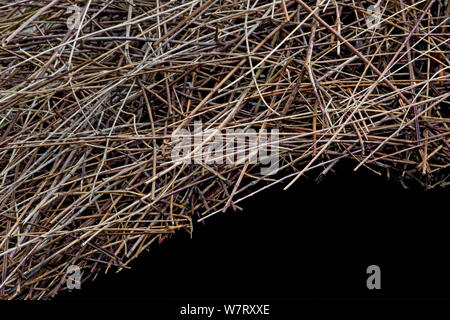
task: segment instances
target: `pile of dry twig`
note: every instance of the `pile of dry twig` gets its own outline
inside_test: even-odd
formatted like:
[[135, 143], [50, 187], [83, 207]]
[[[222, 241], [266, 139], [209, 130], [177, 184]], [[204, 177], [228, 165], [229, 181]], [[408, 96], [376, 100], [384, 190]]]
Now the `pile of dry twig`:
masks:
[[[28, 1], [0, 1], [0, 296], [6, 298], [46, 299], [65, 289], [67, 266], [76, 265], [82, 268], [84, 280], [110, 268], [124, 268], [148, 246], [179, 230], [191, 231], [193, 222], [230, 208], [239, 209], [239, 201], [278, 182], [289, 186], [304, 174], [324, 175], [342, 159], [353, 159], [355, 168], [398, 177], [403, 181], [415, 180], [427, 188], [448, 185], [449, 147], [449, 2], [428, 0], [339, 1], [335, 0], [181, 0], [72, 1], [62, 0]], [[192, 130], [196, 120], [208, 128], [231, 129], [279, 130], [279, 174], [274, 176], [261, 175], [258, 162], [177, 164], [172, 161], [173, 141], [170, 136], [178, 129]]]

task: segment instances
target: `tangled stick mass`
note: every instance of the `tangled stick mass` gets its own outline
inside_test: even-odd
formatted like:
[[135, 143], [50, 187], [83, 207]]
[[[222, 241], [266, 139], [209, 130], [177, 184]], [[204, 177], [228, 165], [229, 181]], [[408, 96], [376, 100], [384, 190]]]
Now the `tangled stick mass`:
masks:
[[[301, 182], [304, 175], [323, 176], [343, 160], [353, 161], [355, 170], [368, 170], [387, 177], [393, 177], [405, 184], [420, 184], [424, 189], [448, 185], [450, 156], [449, 67], [449, 1], [409, 0], [356, 1], [318, 0], [185, 0], [69, 1], [61, 0], [27, 1], [0, 1], [0, 296], [5, 299], [48, 299], [66, 288], [68, 266], [81, 267], [84, 282], [101, 272], [126, 268], [144, 250], [179, 230], [191, 231], [196, 221], [230, 210], [241, 210], [239, 203], [247, 197], [276, 184], [287, 187]], [[174, 133], [182, 129], [192, 132], [197, 121], [206, 128], [254, 130], [258, 133], [277, 129], [279, 133], [278, 173], [274, 175], [261, 174], [259, 161], [179, 163], [173, 162]]]

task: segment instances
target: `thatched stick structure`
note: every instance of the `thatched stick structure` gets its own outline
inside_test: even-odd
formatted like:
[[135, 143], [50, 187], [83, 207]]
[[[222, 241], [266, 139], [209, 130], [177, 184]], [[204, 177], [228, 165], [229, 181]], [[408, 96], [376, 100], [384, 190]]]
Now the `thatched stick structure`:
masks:
[[[388, 177], [394, 176], [406, 184], [413, 180], [427, 188], [447, 186], [450, 155], [449, 104], [449, 2], [429, 0], [411, 1], [262, 0], [104, 1], [67, 1], [63, 0], [23, 1], [0, 1], [0, 295], [4, 298], [47, 299], [66, 288], [66, 274], [69, 266], [76, 265], [84, 270], [82, 282], [100, 272], [124, 268], [145, 249], [180, 229], [191, 232], [194, 223], [229, 209], [240, 210], [239, 203], [244, 199], [275, 184], [283, 183], [287, 188], [306, 174], [324, 175], [343, 159], [353, 159], [356, 170], [369, 170]], [[244, 158], [238, 161], [226, 159], [243, 153], [238, 148], [226, 156], [215, 151], [213, 159], [197, 158], [216, 141], [209, 131], [195, 131], [200, 122], [204, 129], [214, 129], [224, 137], [227, 146], [241, 136], [268, 142], [264, 133], [277, 131], [276, 176], [262, 173], [264, 157], [254, 161], [251, 146], [244, 150]], [[173, 134], [181, 133], [178, 139], [189, 138], [187, 158], [194, 156], [194, 161], [178, 162], [173, 157], [178, 143]]]

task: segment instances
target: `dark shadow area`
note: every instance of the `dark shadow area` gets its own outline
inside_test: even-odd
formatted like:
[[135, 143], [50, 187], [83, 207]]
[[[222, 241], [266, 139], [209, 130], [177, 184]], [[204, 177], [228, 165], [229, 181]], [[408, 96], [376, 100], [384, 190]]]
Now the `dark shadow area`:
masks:
[[[132, 263], [132, 269], [100, 276], [96, 281], [83, 283], [83, 289], [59, 294], [54, 300], [104, 300], [115, 299], [156, 301], [171, 300], [258, 299], [270, 301], [278, 300], [367, 298], [372, 299], [413, 299], [450, 298], [450, 264], [447, 258], [450, 236], [446, 217], [448, 213], [448, 189], [418, 190], [405, 190], [397, 183], [363, 170], [353, 172], [352, 166], [346, 164], [338, 167], [337, 172], [331, 173], [319, 184], [309, 179], [300, 179], [289, 191], [283, 191], [282, 186], [261, 193], [242, 204], [244, 211], [219, 214], [202, 224], [196, 224], [192, 240], [187, 233], [180, 233], [158, 245], [153, 246]], [[374, 264], [381, 268], [381, 290], [368, 290], [366, 286], [367, 267]]]

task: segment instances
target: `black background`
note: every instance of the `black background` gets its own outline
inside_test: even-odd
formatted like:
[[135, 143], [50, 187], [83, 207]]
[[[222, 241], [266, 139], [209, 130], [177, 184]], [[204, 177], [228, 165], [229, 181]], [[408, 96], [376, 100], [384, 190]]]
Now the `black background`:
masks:
[[[214, 306], [217, 310], [225, 304], [269, 304], [270, 316], [254, 316], [236, 317], [215, 313], [212, 319], [286, 319], [302, 314], [307, 310], [315, 314], [342, 312], [364, 316], [378, 312], [380, 306], [398, 307], [399, 312], [405, 313], [405, 303], [414, 310], [425, 305], [427, 313], [442, 305], [445, 309], [450, 301], [449, 225], [447, 221], [449, 190], [440, 188], [425, 191], [416, 185], [406, 190], [397, 182], [376, 175], [366, 170], [353, 171], [354, 163], [343, 163], [317, 184], [314, 180], [317, 174], [301, 179], [285, 192], [281, 186], [263, 192], [240, 204], [245, 211], [222, 213], [195, 225], [193, 237], [183, 232], [177, 234], [141, 254], [131, 265], [132, 269], [100, 275], [95, 281], [84, 281], [82, 289], [58, 294], [52, 302], [69, 310], [82, 314], [96, 312], [100, 315], [122, 313], [124, 317], [132, 318], [137, 315], [152, 319], [206, 319], [206, 316], [182, 316], [179, 311], [185, 306]], [[381, 269], [381, 290], [368, 290], [366, 285], [367, 275], [366, 270], [369, 265], [378, 265]], [[79, 302], [88, 303], [88, 308], [80, 307]]]
[[[450, 299], [449, 227], [446, 217], [448, 213], [448, 189], [434, 189], [426, 191], [416, 187], [406, 190], [398, 183], [364, 170], [352, 171], [354, 164], [343, 164], [317, 184], [312, 178], [305, 177], [285, 192], [282, 186], [263, 192], [241, 204], [245, 211], [219, 214], [194, 227], [193, 237], [184, 232], [176, 234], [159, 245], [154, 245], [132, 263], [132, 269], [100, 276], [96, 281], [83, 283], [83, 289], [56, 295], [55, 301], [103, 300], [138, 301], [161, 306], [165, 304], [241, 302], [264, 303], [289, 303], [293, 305], [307, 301], [343, 301], [412, 300]], [[374, 264], [381, 268], [381, 290], [368, 290], [366, 286], [367, 267]]]

